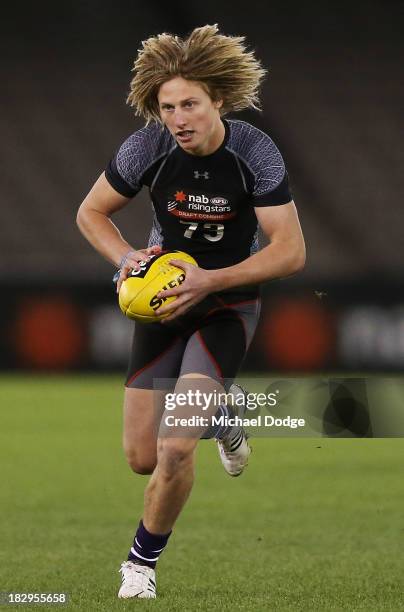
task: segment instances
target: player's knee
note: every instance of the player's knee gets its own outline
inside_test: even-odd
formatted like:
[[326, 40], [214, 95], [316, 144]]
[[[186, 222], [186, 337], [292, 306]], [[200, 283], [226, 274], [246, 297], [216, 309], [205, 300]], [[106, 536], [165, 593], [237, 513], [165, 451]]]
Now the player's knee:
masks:
[[133, 451], [125, 451], [127, 461], [130, 467], [135, 473], [143, 475], [147, 475], [152, 474], [156, 466], [156, 459], [146, 456], [142, 456], [138, 453]]
[[194, 445], [190, 444], [185, 440], [173, 439], [161, 439], [158, 445], [158, 463], [159, 469], [164, 476], [168, 478], [171, 478], [181, 473], [185, 466], [192, 464], [194, 451]]

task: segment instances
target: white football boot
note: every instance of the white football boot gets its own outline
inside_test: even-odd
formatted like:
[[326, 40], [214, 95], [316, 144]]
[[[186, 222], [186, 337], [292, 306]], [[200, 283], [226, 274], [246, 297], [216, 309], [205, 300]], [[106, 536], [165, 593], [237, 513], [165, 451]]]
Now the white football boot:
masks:
[[154, 569], [144, 565], [138, 565], [131, 561], [127, 561], [122, 563], [119, 571], [122, 575], [122, 584], [119, 590], [118, 595], [119, 598], [156, 598], [156, 590], [155, 573]]
[[[219, 455], [222, 463], [225, 470], [230, 476], [235, 477], [239, 476], [247, 465], [249, 456], [252, 450], [247, 441], [247, 434], [241, 426], [236, 433], [221, 439], [216, 439], [218, 445]], [[228, 392], [236, 398], [241, 394], [246, 398], [246, 392], [238, 385], [232, 384]], [[232, 408], [235, 414], [239, 413], [244, 414], [246, 407], [246, 401], [242, 407], [234, 402]]]

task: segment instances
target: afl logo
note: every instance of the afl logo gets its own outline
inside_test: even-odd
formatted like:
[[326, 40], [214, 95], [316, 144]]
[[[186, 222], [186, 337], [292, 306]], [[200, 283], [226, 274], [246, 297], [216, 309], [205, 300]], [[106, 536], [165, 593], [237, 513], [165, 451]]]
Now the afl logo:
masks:
[[226, 205], [228, 202], [228, 200], [222, 197], [214, 197], [210, 199], [210, 203], [213, 204], [220, 205], [218, 206]]

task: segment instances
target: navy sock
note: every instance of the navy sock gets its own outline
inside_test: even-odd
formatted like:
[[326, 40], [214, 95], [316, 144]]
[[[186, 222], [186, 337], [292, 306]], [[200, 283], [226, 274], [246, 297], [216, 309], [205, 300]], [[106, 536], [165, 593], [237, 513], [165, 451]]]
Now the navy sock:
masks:
[[154, 569], [161, 553], [164, 549], [172, 532], [165, 534], [151, 534], [144, 526], [141, 519], [133, 543], [128, 556], [128, 561], [148, 566]]

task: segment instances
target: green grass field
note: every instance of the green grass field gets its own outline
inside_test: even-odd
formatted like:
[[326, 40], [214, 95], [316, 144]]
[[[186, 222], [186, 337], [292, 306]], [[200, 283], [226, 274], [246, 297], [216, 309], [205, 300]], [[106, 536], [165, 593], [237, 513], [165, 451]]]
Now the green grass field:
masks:
[[[69, 609], [88, 611], [139, 610], [229, 610], [351, 611], [404, 610], [403, 582], [404, 566], [404, 500], [403, 473], [404, 439], [253, 438], [253, 454], [248, 468], [240, 479], [232, 479], [223, 472], [213, 441], [201, 441], [197, 459], [197, 478], [191, 497], [179, 520], [169, 545], [160, 560], [157, 574], [158, 600], [120, 601], [116, 596], [120, 581], [119, 564], [124, 560], [142, 509], [142, 493], [148, 477], [131, 474], [121, 449], [121, 379], [117, 377], [15, 377], [0, 377], [0, 459], [2, 478], [0, 497], [0, 591], [35, 592], [69, 592]], [[8, 606], [3, 609], [31, 609], [35, 606]], [[50, 610], [58, 607], [43, 605], [34, 609]]]

